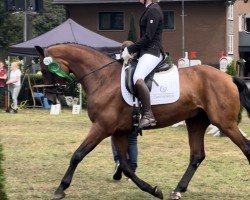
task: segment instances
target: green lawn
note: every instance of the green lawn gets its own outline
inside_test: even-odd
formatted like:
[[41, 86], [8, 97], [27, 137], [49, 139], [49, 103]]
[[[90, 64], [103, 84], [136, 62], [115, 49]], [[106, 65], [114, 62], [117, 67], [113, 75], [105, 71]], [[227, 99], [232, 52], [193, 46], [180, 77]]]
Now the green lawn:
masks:
[[[3, 149], [3, 153], [5, 158], [2, 162], [6, 182], [5, 186], [9, 200], [41, 199], [46, 200], [51, 198], [67, 168], [72, 154], [83, 140], [91, 125], [85, 111], [79, 115], [72, 115], [70, 110], [63, 110], [60, 116], [51, 116], [48, 111], [27, 109], [20, 111], [17, 115], [12, 114], [0, 113], [1, 128], [0, 139]], [[183, 199], [188, 200], [245, 200], [250, 198], [250, 166], [247, 160], [240, 150], [227, 138], [214, 137], [207, 134], [205, 138], [206, 158], [195, 175], [189, 186], [188, 191], [183, 195]], [[186, 127], [173, 128], [169, 127], [163, 129], [144, 131], [143, 137], [138, 137], [139, 151], [139, 159], [137, 173], [139, 177], [154, 186], [159, 186], [162, 190], [166, 199], [183, 175], [189, 160], [189, 148]], [[138, 189], [136, 185], [124, 178], [119, 182], [113, 182], [112, 177], [114, 166], [110, 144], [110, 137], [104, 141], [79, 164], [70, 187], [66, 192], [66, 199], [107, 200], [144, 200], [155, 199], [152, 196]], [[244, 112], [243, 122], [239, 126], [250, 138], [250, 121]]]
[[2, 167], [2, 163], [4, 159], [2, 151], [2, 146], [0, 143], [0, 198], [1, 200], [5, 200], [7, 199], [7, 195], [6, 194], [4, 185], [5, 183], [4, 173]]

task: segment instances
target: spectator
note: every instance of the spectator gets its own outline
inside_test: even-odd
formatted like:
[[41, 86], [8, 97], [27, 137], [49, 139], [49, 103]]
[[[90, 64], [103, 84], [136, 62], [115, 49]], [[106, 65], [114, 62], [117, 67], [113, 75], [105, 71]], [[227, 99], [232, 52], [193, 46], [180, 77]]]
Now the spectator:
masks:
[[241, 58], [236, 62], [236, 68], [238, 76], [244, 76], [245, 66], [246, 62], [245, 59]]
[[17, 99], [20, 91], [21, 85], [21, 72], [19, 68], [19, 62], [13, 62], [10, 67], [11, 69], [9, 80], [5, 83], [9, 85], [9, 90], [11, 94], [12, 102], [13, 100], [13, 105], [12, 109], [7, 109], [6, 113], [7, 112], [15, 113], [19, 112], [16, 110], [18, 109], [17, 104], [18, 103]]
[[1, 59], [0, 61], [0, 102], [2, 103], [4, 98], [3, 98], [5, 95], [5, 81], [7, 78], [7, 71], [4, 67], [4, 63]]
[[[137, 134], [133, 133], [130, 133], [129, 138], [128, 144], [128, 148], [127, 157], [129, 165], [132, 171], [135, 172], [137, 167], [138, 150], [137, 147]], [[114, 158], [115, 164], [116, 162], [115, 171], [113, 177], [114, 180], [120, 180], [122, 177], [122, 171], [119, 166], [120, 166], [119, 157], [117, 153], [116, 149], [111, 139], [112, 150]]]

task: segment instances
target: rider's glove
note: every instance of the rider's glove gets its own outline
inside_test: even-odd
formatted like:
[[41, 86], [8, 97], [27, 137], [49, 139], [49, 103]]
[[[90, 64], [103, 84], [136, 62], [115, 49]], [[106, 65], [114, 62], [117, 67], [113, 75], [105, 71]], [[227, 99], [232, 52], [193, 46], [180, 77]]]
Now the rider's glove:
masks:
[[123, 57], [124, 63], [127, 63], [130, 58], [131, 60], [132, 56], [128, 51], [127, 47], [125, 47], [121, 55], [122, 59]]

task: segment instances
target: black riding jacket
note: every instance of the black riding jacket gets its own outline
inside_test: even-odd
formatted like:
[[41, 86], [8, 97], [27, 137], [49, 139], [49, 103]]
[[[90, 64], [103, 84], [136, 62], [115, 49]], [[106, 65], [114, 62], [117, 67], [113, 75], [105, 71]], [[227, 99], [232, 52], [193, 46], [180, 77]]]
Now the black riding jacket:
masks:
[[129, 46], [128, 48], [129, 54], [139, 52], [140, 57], [141, 56], [146, 53], [153, 54], [151, 55], [158, 56], [164, 52], [162, 45], [162, 37], [163, 23], [163, 19], [164, 19], [162, 11], [160, 7], [157, 3], [151, 3], [146, 9], [142, 15], [140, 19], [140, 40], [133, 45]]

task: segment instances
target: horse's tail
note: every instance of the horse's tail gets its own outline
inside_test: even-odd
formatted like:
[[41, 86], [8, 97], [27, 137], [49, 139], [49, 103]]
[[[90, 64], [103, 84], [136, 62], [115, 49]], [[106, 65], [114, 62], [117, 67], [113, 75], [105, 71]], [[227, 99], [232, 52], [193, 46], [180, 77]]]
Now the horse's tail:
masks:
[[241, 104], [247, 111], [249, 118], [250, 116], [250, 91], [246, 84], [242, 79], [235, 77], [233, 77], [233, 81], [236, 85], [238, 89], [240, 96], [240, 100]]

